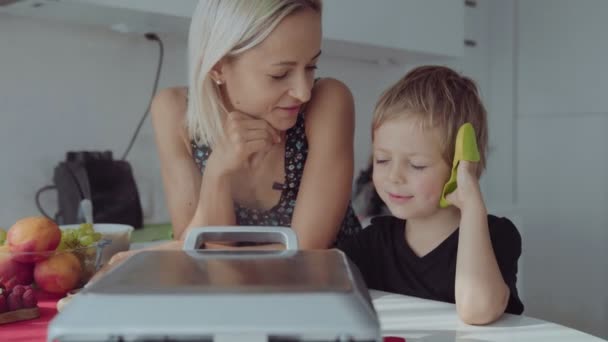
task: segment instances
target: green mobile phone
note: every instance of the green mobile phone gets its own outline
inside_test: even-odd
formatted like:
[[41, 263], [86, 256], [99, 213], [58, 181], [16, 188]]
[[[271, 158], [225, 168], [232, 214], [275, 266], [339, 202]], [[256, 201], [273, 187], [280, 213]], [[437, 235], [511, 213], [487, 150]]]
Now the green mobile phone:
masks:
[[452, 204], [448, 201], [444, 197], [455, 191], [457, 187], [457, 169], [458, 165], [461, 160], [476, 162], [480, 161], [480, 154], [477, 145], [477, 143], [474, 129], [471, 123], [465, 123], [460, 127], [456, 137], [455, 149], [451, 175], [448, 181], [444, 186], [441, 198], [439, 204], [441, 208], [445, 208]]

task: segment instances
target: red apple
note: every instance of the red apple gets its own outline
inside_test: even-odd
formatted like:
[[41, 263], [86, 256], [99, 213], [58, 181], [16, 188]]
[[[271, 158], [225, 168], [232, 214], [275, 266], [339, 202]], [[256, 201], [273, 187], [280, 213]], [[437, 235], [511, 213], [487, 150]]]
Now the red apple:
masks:
[[16, 254], [14, 260], [19, 262], [28, 263], [33, 263], [47, 258], [49, 254], [44, 252], [51, 252], [55, 250], [61, 241], [61, 231], [55, 222], [45, 217], [28, 217], [17, 221], [9, 230], [7, 236], [7, 240], [10, 251]]

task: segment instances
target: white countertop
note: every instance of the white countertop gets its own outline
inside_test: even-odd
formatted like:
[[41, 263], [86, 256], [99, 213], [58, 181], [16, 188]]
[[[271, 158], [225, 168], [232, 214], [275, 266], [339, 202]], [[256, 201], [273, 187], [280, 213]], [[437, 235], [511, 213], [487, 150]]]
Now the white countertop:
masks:
[[596, 337], [556, 324], [529, 317], [506, 314], [498, 321], [486, 326], [473, 326], [463, 323], [457, 315], [455, 305], [451, 304], [379, 291], [370, 290], [374, 305], [378, 314], [382, 331], [384, 336], [396, 336], [405, 338], [407, 342], [417, 341], [434, 342], [491, 342], [495, 341], [540, 342], [546, 341], [555, 342], [593, 342], [606, 341]]
[[[419, 341], [432, 342], [501, 342], [505, 341], [530, 342], [605, 342], [607, 341], [570, 328], [530, 317], [506, 314], [498, 321], [492, 324], [484, 326], [473, 326], [463, 323], [457, 315], [455, 305], [448, 303], [434, 301], [374, 290], [370, 290], [374, 305], [378, 314], [382, 330], [384, 336], [396, 336], [406, 338], [407, 342]], [[138, 249], [166, 242], [160, 241], [151, 243], [132, 244], [131, 249]]]

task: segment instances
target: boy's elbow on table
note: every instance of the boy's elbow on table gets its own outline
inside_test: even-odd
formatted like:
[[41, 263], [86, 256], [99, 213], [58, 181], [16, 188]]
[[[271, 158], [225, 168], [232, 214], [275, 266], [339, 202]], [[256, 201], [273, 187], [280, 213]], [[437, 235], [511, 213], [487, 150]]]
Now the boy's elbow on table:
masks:
[[505, 311], [507, 301], [509, 294], [508, 293], [497, 296], [496, 294], [488, 294], [484, 295], [479, 292], [475, 293], [470, 293], [456, 299], [456, 307], [458, 315], [463, 322], [470, 325], [484, 325], [492, 323], [499, 319]]

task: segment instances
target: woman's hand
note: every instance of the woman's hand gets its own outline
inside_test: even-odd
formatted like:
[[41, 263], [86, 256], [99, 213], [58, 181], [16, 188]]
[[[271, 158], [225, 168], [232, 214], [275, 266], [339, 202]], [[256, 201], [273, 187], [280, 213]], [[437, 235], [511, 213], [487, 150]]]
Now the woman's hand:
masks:
[[275, 144], [280, 143], [281, 139], [277, 131], [272, 127], [265, 120], [252, 117], [246, 114], [238, 112], [230, 112], [224, 124], [225, 134], [224, 138], [213, 147], [213, 152], [209, 158], [209, 161], [213, 160], [214, 165], [219, 169], [226, 173], [231, 173], [240, 169], [256, 167], [256, 162], [261, 159], [257, 155], [263, 156]]
[[106, 273], [113, 268], [125, 261], [129, 258], [138, 253], [144, 251], [167, 250], [178, 250], [182, 249], [183, 245], [183, 241], [171, 241], [169, 242], [154, 246], [136, 250], [131, 250], [117, 253], [99, 270], [97, 271], [85, 286], [85, 287], [102, 277]]

